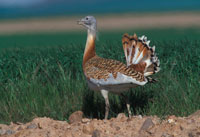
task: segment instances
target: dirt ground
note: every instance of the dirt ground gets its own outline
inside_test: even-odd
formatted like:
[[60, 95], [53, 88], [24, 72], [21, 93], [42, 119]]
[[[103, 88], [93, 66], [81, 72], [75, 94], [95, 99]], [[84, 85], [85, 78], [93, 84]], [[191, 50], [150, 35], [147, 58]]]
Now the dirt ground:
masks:
[[0, 124], [0, 136], [3, 137], [200, 137], [200, 110], [187, 117], [182, 117], [170, 116], [163, 120], [155, 116], [133, 116], [129, 119], [122, 113], [118, 114], [117, 118], [112, 118], [108, 120], [104, 120], [83, 118], [83, 112], [79, 111], [74, 112], [69, 118], [69, 122], [63, 121], [58, 121], [45, 117], [32, 119], [34, 120], [26, 124], [20, 123], [11, 123], [10, 125], [6, 125]]
[[[200, 27], [200, 18], [199, 14], [200, 12], [168, 12], [164, 13], [137, 13], [115, 14], [111, 14], [97, 15], [95, 16], [97, 20], [99, 30], [112, 30], [127, 29], [131, 28], [133, 29], [138, 28], [136, 29], [143, 28], [167, 28], [165, 27], [172, 28], [177, 28], [196, 27]], [[83, 27], [77, 25], [77, 20], [81, 19], [84, 16], [76, 16], [74, 17], [69, 17], [35, 18], [26, 19], [10, 20], [1, 20], [0, 23], [0, 34], [5, 34], [33, 32], [41, 32], [45, 31], [49, 32], [54, 31], [76, 31], [83, 30]]]

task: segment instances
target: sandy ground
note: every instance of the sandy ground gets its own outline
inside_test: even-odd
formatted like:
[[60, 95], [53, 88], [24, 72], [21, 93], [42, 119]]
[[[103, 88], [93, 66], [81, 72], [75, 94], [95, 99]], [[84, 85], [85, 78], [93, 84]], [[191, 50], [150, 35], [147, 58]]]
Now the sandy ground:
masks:
[[[166, 13], [147, 13], [135, 14], [133, 13], [121, 14], [115, 15], [117, 14], [101, 15], [97, 15], [95, 16], [98, 22], [98, 29], [101, 30], [113, 30], [135, 28], [156, 28], [171, 27], [175, 28], [196, 27], [200, 27], [200, 12], [168, 12]], [[0, 23], [0, 34], [21, 33], [26, 32], [57, 31], [78, 31], [83, 29], [84, 28], [78, 25], [77, 24], [77, 20], [81, 18], [83, 18], [79, 16], [75, 16], [77, 17], [65, 17], [43, 18], [39, 18], [30, 19], [8, 20], [1, 20]]]
[[32, 121], [26, 124], [20, 123], [12, 123], [9, 125], [4, 125], [0, 124], [0, 136], [3, 137], [200, 137], [200, 110], [187, 117], [182, 117], [170, 116], [163, 120], [155, 116], [133, 116], [129, 119], [122, 113], [118, 114], [117, 118], [112, 118], [108, 120], [104, 120], [92, 119], [83, 118], [83, 113], [80, 111], [74, 112], [69, 118], [69, 122], [63, 121], [57, 121], [46, 117], [42, 118], [36, 118]]

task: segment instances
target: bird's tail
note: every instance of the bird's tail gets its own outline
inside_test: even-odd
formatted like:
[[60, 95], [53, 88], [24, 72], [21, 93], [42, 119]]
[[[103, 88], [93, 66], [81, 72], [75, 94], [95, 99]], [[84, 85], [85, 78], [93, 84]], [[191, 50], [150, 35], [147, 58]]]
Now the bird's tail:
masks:
[[129, 67], [131, 67], [135, 69], [135, 70], [144, 74], [144, 76], [148, 76], [158, 72], [160, 69], [160, 62], [158, 58], [155, 53], [155, 46], [151, 47], [149, 45], [150, 41], [147, 40], [147, 37], [143, 36], [138, 38], [136, 34], [132, 35], [134, 36], [129, 36], [128, 34], [124, 34], [122, 40], [123, 47], [126, 59], [127, 65]]

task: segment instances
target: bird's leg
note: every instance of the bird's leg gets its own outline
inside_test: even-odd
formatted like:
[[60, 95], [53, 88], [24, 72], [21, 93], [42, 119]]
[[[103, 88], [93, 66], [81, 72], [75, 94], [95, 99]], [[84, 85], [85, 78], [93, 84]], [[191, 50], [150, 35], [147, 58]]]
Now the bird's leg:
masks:
[[126, 102], [127, 110], [128, 110], [128, 114], [129, 118], [131, 118], [131, 114], [132, 116], [130, 108], [130, 103], [127, 97], [128, 96], [123, 95], [125, 94], [120, 94], [120, 97], [121, 95]]
[[105, 119], [109, 118], [108, 117], [110, 105], [109, 106], [108, 92], [107, 90], [101, 90], [101, 93], [105, 100], [105, 106], [106, 104], [105, 109]]

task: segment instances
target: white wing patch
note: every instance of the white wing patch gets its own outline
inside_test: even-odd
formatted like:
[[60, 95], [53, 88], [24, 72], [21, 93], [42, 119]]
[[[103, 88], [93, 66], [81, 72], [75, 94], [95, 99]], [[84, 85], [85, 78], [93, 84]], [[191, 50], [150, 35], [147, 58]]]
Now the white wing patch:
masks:
[[134, 63], [134, 64], [138, 64], [141, 60], [143, 57], [143, 51], [142, 51], [139, 56]]
[[139, 82], [141, 81], [138, 81], [132, 77], [124, 75], [124, 74], [118, 72], [117, 75], [117, 76], [115, 79], [111, 73], [109, 74], [109, 78], [105, 80], [103, 79], [96, 79], [90, 78], [91, 82], [93, 82], [93, 83], [98, 85], [99, 86], [113, 85], [114, 86], [120, 84], [126, 84], [130, 83], [128, 84], [144, 85], [148, 82], [147, 81], [145, 78], [145, 81]]
[[137, 47], [135, 48], [135, 52], [132, 62], [132, 64], [135, 64], [137, 57], [137, 56], [139, 52], [139, 48]]

